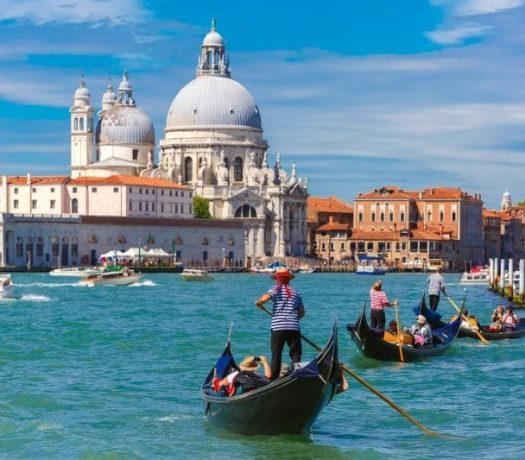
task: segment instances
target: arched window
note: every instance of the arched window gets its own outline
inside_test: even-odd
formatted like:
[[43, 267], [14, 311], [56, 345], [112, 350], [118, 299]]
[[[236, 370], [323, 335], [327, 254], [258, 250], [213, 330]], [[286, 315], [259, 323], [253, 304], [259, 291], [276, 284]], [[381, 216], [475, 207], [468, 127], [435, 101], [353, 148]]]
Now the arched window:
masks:
[[251, 206], [249, 204], [245, 204], [236, 209], [235, 216], [237, 218], [256, 218], [257, 216], [256, 210]]
[[193, 169], [192, 162], [192, 158], [190, 157], [186, 157], [184, 163], [184, 177], [186, 182], [188, 182], [192, 181], [193, 177], [192, 178]]
[[80, 118], [79, 121], [79, 128], [82, 132], [84, 129], [84, 118]]
[[202, 241], [202, 243], [200, 244], [205, 245], [209, 245], [209, 241], [208, 238], [203, 238]]
[[78, 200], [77, 198], [73, 198], [71, 201], [71, 213], [74, 214], [78, 214]]
[[74, 130], [78, 130], [78, 118], [74, 118]]
[[236, 157], [233, 164], [234, 168], [234, 181], [238, 182], [242, 182], [243, 178], [243, 162], [241, 157]]

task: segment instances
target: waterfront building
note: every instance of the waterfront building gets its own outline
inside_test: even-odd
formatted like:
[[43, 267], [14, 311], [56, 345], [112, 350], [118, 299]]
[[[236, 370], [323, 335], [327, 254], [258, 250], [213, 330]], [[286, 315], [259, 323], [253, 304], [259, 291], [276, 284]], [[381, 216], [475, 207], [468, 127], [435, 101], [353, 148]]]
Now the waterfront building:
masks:
[[307, 202], [309, 254], [321, 258], [330, 263], [348, 262], [351, 258], [351, 254], [346, 252], [348, 236], [353, 224], [353, 205], [347, 203], [333, 196], [326, 198], [309, 196]]
[[431, 187], [418, 191], [406, 191], [396, 186], [386, 186], [367, 193], [359, 194], [354, 201], [354, 223], [350, 244], [350, 251], [356, 254], [383, 255], [391, 265], [409, 269], [428, 269], [441, 263], [446, 269], [462, 269], [474, 263], [481, 263], [484, 258], [484, 246], [482, 228], [482, 201], [480, 195], [467, 193], [458, 188]]
[[[196, 77], [178, 92], [169, 108], [158, 161], [155, 161], [155, 131], [150, 118], [138, 106], [129, 76], [125, 71], [115, 93], [110, 82], [102, 96], [100, 111], [96, 111], [84, 77], [75, 92], [70, 110], [71, 176], [44, 176], [2, 177], [0, 187], [0, 230], [5, 236], [0, 243], [0, 265], [24, 265], [29, 262], [35, 265], [77, 264], [109, 249], [109, 245], [124, 241], [134, 246], [147, 229], [158, 229], [158, 237], [148, 230], [146, 240], [161, 242], [163, 249], [169, 251], [177, 240], [191, 242], [180, 253], [182, 260], [198, 260], [205, 262], [219, 254], [221, 260], [251, 262], [266, 256], [276, 257], [305, 255], [307, 247], [306, 210], [307, 180], [299, 177], [295, 163], [289, 175], [282, 167], [280, 155], [276, 154], [274, 164], [269, 166], [267, 142], [264, 138], [259, 108], [250, 93], [232, 77], [224, 39], [217, 31], [213, 21], [211, 31], [204, 37], [198, 62]], [[208, 199], [213, 221], [193, 220], [192, 198], [195, 194]], [[97, 237], [104, 225], [106, 221], [109, 229], [102, 238]], [[119, 224], [112, 227], [108, 220], [119, 217]]]

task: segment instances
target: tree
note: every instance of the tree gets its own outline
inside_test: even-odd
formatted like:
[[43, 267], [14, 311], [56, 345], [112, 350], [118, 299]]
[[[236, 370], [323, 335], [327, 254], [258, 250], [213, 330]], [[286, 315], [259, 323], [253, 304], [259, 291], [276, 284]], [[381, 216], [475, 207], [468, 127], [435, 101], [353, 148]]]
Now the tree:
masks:
[[194, 195], [193, 198], [193, 211], [194, 217], [202, 219], [211, 219], [212, 217], [209, 208], [209, 201], [202, 197]]
[[525, 200], [523, 201], [521, 201], [517, 203], [517, 206], [524, 207], [525, 207]]

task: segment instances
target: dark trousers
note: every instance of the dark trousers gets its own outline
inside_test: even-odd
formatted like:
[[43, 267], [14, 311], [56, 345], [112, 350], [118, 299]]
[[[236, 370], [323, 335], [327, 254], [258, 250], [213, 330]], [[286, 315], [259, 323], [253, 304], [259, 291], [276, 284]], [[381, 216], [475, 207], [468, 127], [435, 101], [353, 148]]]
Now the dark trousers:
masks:
[[281, 330], [273, 331], [272, 329], [271, 336], [271, 350], [272, 354], [271, 359], [271, 373], [272, 371], [271, 380], [278, 378], [281, 370], [281, 361], [282, 353], [285, 343], [289, 346], [289, 353], [292, 363], [300, 362], [302, 351], [301, 336], [299, 331], [293, 330]]
[[429, 306], [431, 311], [435, 311], [437, 310], [440, 298], [440, 296], [438, 295], [430, 295], [429, 293]]
[[371, 328], [381, 330], [379, 331], [384, 331], [385, 327], [385, 314], [384, 310], [371, 309], [370, 317], [371, 321]]

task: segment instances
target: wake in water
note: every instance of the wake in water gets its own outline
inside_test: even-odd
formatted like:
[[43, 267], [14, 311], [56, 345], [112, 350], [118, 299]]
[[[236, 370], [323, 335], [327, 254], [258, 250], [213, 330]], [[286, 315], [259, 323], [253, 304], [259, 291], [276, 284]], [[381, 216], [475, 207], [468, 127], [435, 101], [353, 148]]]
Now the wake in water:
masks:
[[20, 297], [20, 298], [14, 300], [30, 301], [33, 302], [47, 302], [51, 301], [51, 298], [47, 296], [43, 295], [29, 294], [25, 294]]
[[129, 287], [133, 287], [148, 286], [157, 286], [157, 284], [150, 280], [145, 280], [140, 282], [139, 282], [129, 285]]
[[16, 286], [25, 287], [64, 287], [77, 286], [78, 284], [77, 282], [61, 283], [51, 283], [38, 282], [34, 283], [16, 283]]

